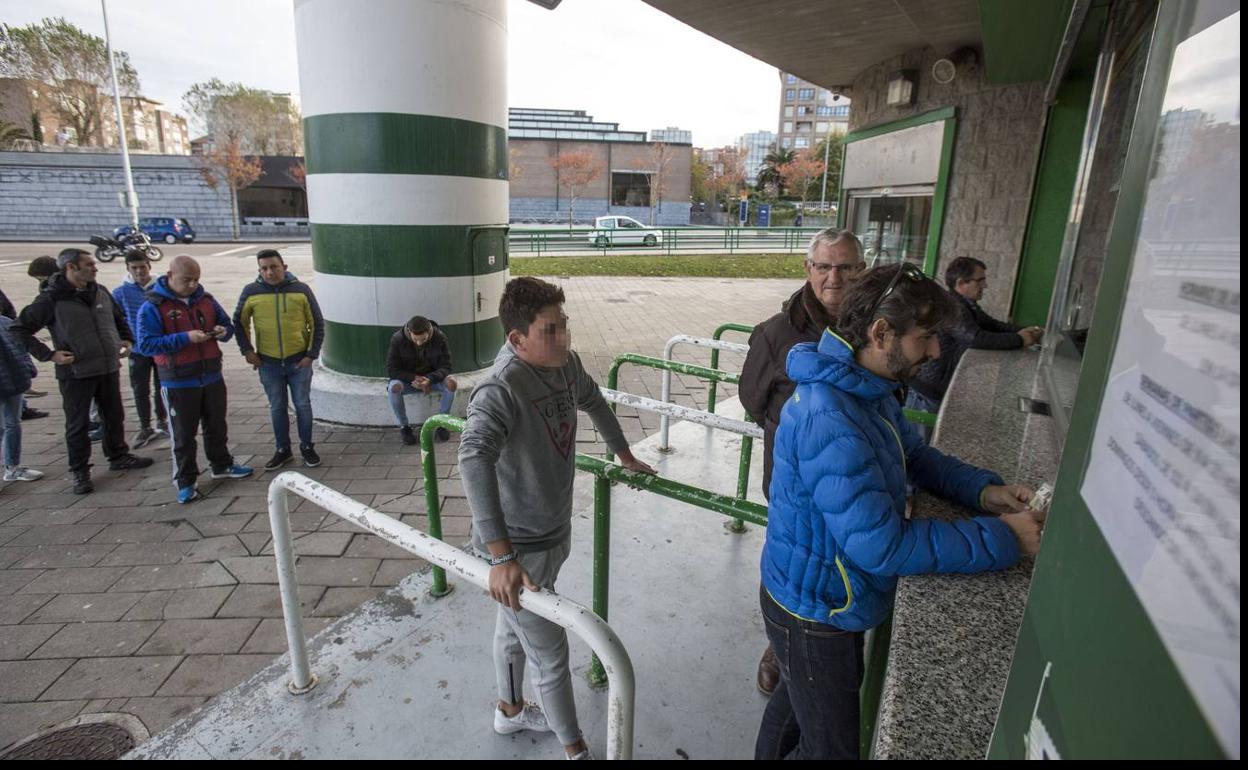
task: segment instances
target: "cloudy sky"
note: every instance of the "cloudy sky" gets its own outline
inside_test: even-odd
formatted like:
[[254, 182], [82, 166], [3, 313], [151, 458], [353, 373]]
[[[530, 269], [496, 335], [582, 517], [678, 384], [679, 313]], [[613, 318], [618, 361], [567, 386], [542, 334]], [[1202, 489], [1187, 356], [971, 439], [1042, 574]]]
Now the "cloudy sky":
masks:
[[[552, 13], [523, 0], [508, 0], [510, 36], [510, 103], [515, 106], [584, 109], [599, 119], [619, 123], [624, 130], [647, 130], [671, 126], [692, 130], [696, 146], [717, 146], [732, 142], [746, 131], [775, 130], [780, 85], [776, 69], [696, 31], [637, 0], [566, 0]], [[192, 83], [216, 77], [278, 92], [299, 92], [291, 0], [108, 0], [114, 47], [128, 52], [139, 73], [145, 95], [181, 111], [181, 96]], [[99, 0], [0, 0], [0, 22], [22, 26], [46, 16], [62, 16], [94, 34], [104, 35]]]

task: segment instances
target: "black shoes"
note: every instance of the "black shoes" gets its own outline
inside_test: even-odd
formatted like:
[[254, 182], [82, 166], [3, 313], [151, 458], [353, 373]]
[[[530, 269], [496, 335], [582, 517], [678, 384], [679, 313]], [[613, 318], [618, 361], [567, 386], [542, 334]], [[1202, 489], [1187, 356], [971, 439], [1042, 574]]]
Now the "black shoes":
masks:
[[404, 444], [410, 446], [416, 445], [419, 442], [411, 426], [403, 426], [401, 429], [401, 437]]
[[450, 432], [445, 428], [440, 427], [435, 429], [435, 441], [440, 443], [445, 442], [450, 439]]
[[84, 495], [94, 491], [94, 487], [90, 475], [89, 469], [87, 470], [75, 471], [71, 472], [73, 483], [73, 493], [79, 495]]
[[21, 416], [21, 420], [34, 420], [48, 417], [50, 413], [31, 407], [25, 407], [22, 411]]
[[153, 463], [153, 459], [146, 457], [142, 457], [131, 454], [126, 454], [109, 462], [109, 469], [116, 471], [135, 470], [150, 467]]
[[321, 464], [321, 458], [311, 445], [306, 447], [301, 447], [301, 453], [305, 466], [311, 468], [315, 468]]
[[264, 468], [267, 471], [272, 471], [281, 467], [290, 462], [293, 456], [291, 450], [288, 449], [284, 450], [277, 450], [270, 460], [265, 463]]

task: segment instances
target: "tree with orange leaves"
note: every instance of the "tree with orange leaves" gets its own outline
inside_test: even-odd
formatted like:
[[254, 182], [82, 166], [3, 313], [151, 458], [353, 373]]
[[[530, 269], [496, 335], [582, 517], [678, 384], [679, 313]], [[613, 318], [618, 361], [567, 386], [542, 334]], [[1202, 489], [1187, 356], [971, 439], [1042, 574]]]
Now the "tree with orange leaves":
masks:
[[241, 236], [238, 200], [238, 192], [258, 180], [262, 172], [262, 164], [258, 157], [244, 155], [241, 148], [241, 138], [232, 136], [219, 143], [212, 143], [198, 159], [199, 171], [206, 184], [213, 190], [217, 190], [223, 185], [229, 190], [232, 216], [233, 240], [239, 240]]
[[548, 161], [556, 176], [556, 184], [568, 193], [569, 229], [572, 229], [574, 220], [574, 207], [577, 199], [583, 195], [586, 188], [600, 177], [604, 168], [590, 150], [576, 150], [561, 153]]

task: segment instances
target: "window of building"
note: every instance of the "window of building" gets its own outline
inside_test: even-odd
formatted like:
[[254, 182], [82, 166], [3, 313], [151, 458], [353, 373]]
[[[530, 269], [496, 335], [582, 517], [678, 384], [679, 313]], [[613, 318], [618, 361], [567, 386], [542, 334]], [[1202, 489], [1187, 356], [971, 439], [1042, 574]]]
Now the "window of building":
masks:
[[781, 139], [781, 147], [786, 148], [792, 148], [792, 138], [787, 136], [786, 136]]
[[785, 89], [785, 101], [793, 101], [795, 98], [795, 89]]
[[829, 130], [830, 125], [829, 122], [823, 121], [816, 124], [816, 132], [820, 134], [826, 134]]
[[799, 106], [797, 110], [798, 116], [809, 116], [814, 114], [814, 108], [807, 106]]
[[783, 126], [782, 133], [793, 133], [793, 122], [789, 121], [783, 122]]
[[809, 148], [809, 138], [800, 136], [796, 138], [794, 144], [795, 148]]
[[821, 105], [817, 107], [817, 116], [831, 116], [833, 108], [829, 105]]
[[805, 101], [814, 100], [814, 88], [803, 88], [798, 90], [798, 96], [799, 100]]
[[612, 172], [611, 177], [611, 206], [635, 206], [646, 207], [650, 206], [650, 176], [642, 173]]
[[789, 84], [793, 84], [797, 82], [796, 76], [792, 74], [785, 74], [785, 82]]
[[784, 117], [794, 117], [794, 108], [792, 105], [784, 106]]
[[798, 132], [810, 132], [812, 129], [812, 123], [808, 121], [800, 121], [796, 123], [796, 128]]

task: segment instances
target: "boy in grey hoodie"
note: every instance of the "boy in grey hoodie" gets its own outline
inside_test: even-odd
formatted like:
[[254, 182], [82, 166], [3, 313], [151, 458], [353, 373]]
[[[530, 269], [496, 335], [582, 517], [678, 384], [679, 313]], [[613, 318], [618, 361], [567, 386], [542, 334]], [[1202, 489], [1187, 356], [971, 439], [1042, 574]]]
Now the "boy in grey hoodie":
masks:
[[[489, 584], [491, 596], [500, 604], [493, 643], [499, 698], [494, 714], [494, 730], [502, 735], [527, 730], [555, 732], [570, 759], [592, 759], [576, 720], [565, 629], [521, 608], [520, 590], [553, 590], [560, 567], [569, 555], [578, 407], [587, 413], [624, 468], [654, 474], [654, 470], [634, 457], [611, 409], [571, 348], [562, 289], [532, 277], [510, 280], [503, 293], [499, 314], [507, 339], [488, 377], [474, 388], [459, 449], [459, 466], [473, 517], [473, 546], [491, 565]], [[536, 688], [544, 711], [521, 700], [526, 659], [533, 664], [537, 678]]]

